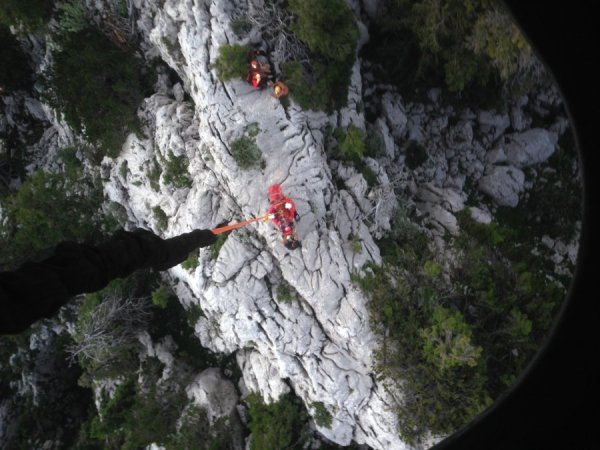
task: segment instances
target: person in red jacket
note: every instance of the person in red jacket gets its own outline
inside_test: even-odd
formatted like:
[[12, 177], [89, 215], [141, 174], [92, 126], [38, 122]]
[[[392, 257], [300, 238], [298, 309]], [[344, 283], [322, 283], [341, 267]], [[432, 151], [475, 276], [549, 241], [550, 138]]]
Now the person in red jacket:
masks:
[[270, 205], [268, 211], [269, 217], [282, 234], [283, 242], [286, 247], [292, 250], [300, 246], [295, 229], [295, 221], [299, 221], [300, 217], [297, 212], [295, 204], [291, 198], [285, 197], [279, 184], [273, 184], [268, 189], [269, 201]]
[[261, 50], [252, 50], [249, 56], [248, 71], [245, 79], [256, 89], [261, 89], [273, 82], [273, 75], [266, 54]]

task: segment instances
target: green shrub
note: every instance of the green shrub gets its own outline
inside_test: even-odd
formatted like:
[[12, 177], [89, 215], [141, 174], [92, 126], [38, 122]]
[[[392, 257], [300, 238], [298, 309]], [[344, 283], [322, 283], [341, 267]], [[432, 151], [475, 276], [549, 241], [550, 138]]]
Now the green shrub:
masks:
[[153, 304], [161, 308], [166, 308], [169, 300], [172, 294], [171, 288], [165, 284], [161, 284], [158, 288], [153, 291], [151, 297]]
[[301, 299], [299, 295], [293, 286], [292, 286], [286, 281], [282, 279], [276, 290], [277, 298], [278, 301], [286, 303], [290, 303], [293, 301], [297, 301]]
[[494, 102], [498, 101], [500, 80], [507, 81], [513, 77], [528, 74], [537, 76], [537, 64], [530, 48], [509, 15], [497, 0], [472, 0], [392, 0], [387, 11], [372, 27], [371, 41], [363, 50], [363, 54], [383, 65], [391, 79], [398, 84], [403, 92], [412, 92], [419, 86], [427, 86], [443, 83], [451, 92], [471, 91], [473, 99], [483, 99], [491, 95]]
[[286, 83], [290, 89], [290, 94], [302, 108], [330, 112], [346, 103], [351, 71], [355, 58], [355, 52], [358, 36], [358, 31], [353, 14], [343, 0], [313, 0], [307, 1], [293, 0], [288, 3], [288, 10], [296, 17], [290, 29], [310, 48], [310, 64], [304, 66], [298, 62], [287, 62], [282, 65], [282, 70]]
[[370, 167], [363, 163], [359, 165], [359, 168], [362, 175], [366, 182], [369, 187], [373, 187], [377, 185], [378, 184], [378, 180], [377, 175]]
[[247, 125], [245, 130], [249, 137], [254, 138], [259, 134], [260, 130], [259, 124], [257, 122], [253, 122]]
[[283, 77], [290, 90], [290, 94], [303, 109], [322, 110], [329, 113], [346, 104], [348, 88], [350, 83], [350, 70], [353, 63], [353, 59], [334, 64], [323, 63], [313, 58], [310, 69], [297, 62], [289, 62], [282, 64]]
[[144, 448], [152, 442], [163, 444], [167, 443], [170, 433], [175, 430], [176, 422], [183, 408], [186, 395], [182, 392], [171, 393], [167, 396], [157, 395], [156, 389], [152, 386], [149, 392], [143, 392], [132, 377], [128, 379], [118, 386], [113, 398], [103, 403], [97, 417], [93, 418], [91, 425], [91, 437], [104, 448], [117, 448], [130, 450]]
[[151, 209], [156, 223], [157, 228], [160, 230], [166, 230], [168, 226], [168, 217], [164, 211], [161, 207], [157, 205]]
[[3, 221], [0, 225], [0, 252], [4, 264], [15, 264], [20, 260], [34, 258], [64, 240], [98, 240], [102, 235], [107, 219], [99, 214], [103, 200], [102, 192], [78, 174], [49, 173], [38, 171], [26, 179], [18, 191], [3, 202]]
[[232, 45], [224, 44], [219, 49], [219, 55], [213, 66], [217, 71], [218, 78], [222, 81], [226, 81], [235, 78], [245, 78], [248, 67], [248, 62], [249, 48], [241, 45]]
[[7, 26], [17, 26], [22, 25], [26, 30], [34, 32], [39, 28], [45, 25], [50, 19], [52, 15], [52, 11], [54, 4], [54, 0], [3, 0], [0, 3], [0, 24]]
[[62, 12], [58, 20], [60, 30], [65, 33], [76, 33], [81, 31], [89, 25], [83, 4], [80, 0], [67, 0], [60, 8]]
[[239, 18], [234, 19], [230, 24], [232, 31], [239, 37], [246, 36], [250, 32], [252, 28], [252, 24], [246, 18], [242, 17], [237, 17]]
[[164, 170], [163, 175], [164, 182], [172, 185], [177, 188], [185, 188], [191, 186], [191, 182], [187, 168], [189, 163], [185, 155], [176, 156], [170, 151]]
[[450, 310], [438, 305], [434, 307], [430, 326], [420, 330], [420, 334], [424, 341], [423, 351], [426, 359], [431, 362], [443, 373], [450, 368], [464, 365], [472, 367], [476, 366], [482, 353], [482, 347], [473, 345], [472, 340], [472, 331], [460, 312]]
[[191, 328], [194, 328], [200, 317], [204, 316], [202, 309], [199, 305], [195, 304], [192, 304], [187, 312], [187, 315], [188, 323]]
[[77, 156], [77, 149], [74, 147], [66, 147], [68, 148], [63, 148], [58, 151], [58, 156], [63, 163], [64, 169], [65, 174], [70, 177], [74, 177], [81, 173], [82, 167], [83, 167], [82, 163]]
[[358, 29], [352, 12], [343, 0], [289, 0], [288, 7], [296, 19], [291, 28], [298, 38], [306, 43], [313, 54], [325, 60], [338, 61], [344, 61], [354, 54], [358, 37]]
[[332, 416], [326, 408], [323, 402], [315, 402], [310, 405], [315, 410], [314, 419], [316, 424], [321, 427], [327, 428], [331, 428], [332, 422]]
[[253, 393], [246, 398], [249, 408], [249, 426], [252, 437], [250, 443], [250, 450], [279, 450], [285, 448], [302, 448], [302, 441], [306, 433], [307, 416], [303, 407], [289, 394], [282, 396], [279, 401], [266, 405], [259, 394]]
[[454, 307], [441, 303], [448, 289], [441, 277], [441, 267], [432, 261], [432, 254], [428, 247], [428, 237], [405, 210], [399, 210], [392, 224], [392, 232], [378, 243], [385, 264], [381, 267], [370, 264], [363, 268], [363, 277], [352, 277], [369, 298], [369, 310], [373, 327], [381, 336], [381, 344], [375, 356], [377, 373], [401, 381], [405, 395], [402, 404], [397, 410], [401, 435], [410, 443], [417, 444], [427, 431], [443, 434], [451, 433], [467, 422], [491, 402], [487, 382], [485, 347], [479, 341], [478, 329], [468, 321], [472, 318]]
[[221, 249], [227, 238], [227, 234], [223, 233], [218, 235], [215, 242], [210, 248], [210, 256], [212, 260], [216, 260], [217, 259]]
[[345, 133], [342, 134], [339, 143], [339, 152], [343, 158], [352, 161], [357, 164], [361, 163], [365, 152], [365, 142], [361, 130], [353, 125], [349, 125]]
[[350, 242], [350, 248], [353, 253], [361, 253], [363, 248], [360, 238], [357, 236], [352, 236]]
[[198, 252], [196, 251], [192, 251], [188, 256], [186, 260], [181, 263], [182, 267], [187, 270], [194, 270], [199, 264], [198, 256]]
[[60, 52], [55, 55], [55, 64], [47, 75], [51, 89], [48, 101], [64, 113], [66, 121], [76, 130], [84, 134], [89, 141], [98, 146], [98, 160], [103, 155], [114, 157], [120, 153], [122, 145], [128, 133], [139, 130], [140, 126], [136, 111], [144, 96], [144, 92], [149, 88], [149, 84], [143, 75], [140, 62], [133, 55], [117, 47], [105, 36], [95, 29], [88, 28], [81, 31], [68, 34]]
[[248, 169], [258, 166], [261, 160], [261, 152], [253, 139], [244, 136], [234, 141], [230, 144], [230, 150], [233, 157], [242, 169]]

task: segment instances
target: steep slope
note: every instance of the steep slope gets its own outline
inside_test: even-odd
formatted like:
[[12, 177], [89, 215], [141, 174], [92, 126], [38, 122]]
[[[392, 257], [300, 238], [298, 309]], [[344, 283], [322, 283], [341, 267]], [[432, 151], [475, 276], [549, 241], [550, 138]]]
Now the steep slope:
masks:
[[[338, 444], [348, 445], [352, 439], [379, 448], [403, 448], [394, 430], [394, 415], [381, 407], [390, 401], [386, 392], [374, 381], [370, 366], [374, 337], [369, 328], [364, 296], [351, 283], [349, 274], [367, 260], [380, 261], [379, 252], [361, 218], [362, 212], [349, 192], [335, 188], [323, 148], [322, 126], [336, 121], [338, 117], [303, 111], [292, 104], [287, 110], [265, 92], [257, 92], [241, 81], [219, 83], [211, 66], [221, 44], [235, 40], [227, 25], [232, 18], [226, 4], [165, 3], [160, 9], [152, 2], [140, 2], [138, 25], [155, 51], [177, 71], [196, 106], [183, 101], [179, 86], [169, 98], [169, 92], [156, 94], [146, 102], [144, 115], [152, 120], [152, 140], [129, 139], [120, 158], [105, 164], [111, 165], [111, 176], [106, 188], [111, 198], [127, 207], [130, 220], [137, 225], [151, 224], [150, 208], [159, 205], [169, 218], [167, 236], [197, 228], [213, 227], [221, 221], [258, 216], [267, 209], [266, 187], [276, 182], [295, 199], [301, 218], [297, 228], [303, 246], [294, 252], [283, 248], [272, 225], [263, 222], [248, 233], [233, 233], [226, 241], [214, 263], [203, 253], [198, 267], [191, 273], [177, 266], [170, 273], [179, 279], [179, 295], [183, 302], [200, 304], [205, 315], [195, 327], [202, 344], [218, 352], [237, 351], [246, 389], [260, 392], [266, 400], [274, 400], [288, 390], [287, 381], [307, 405], [322, 401], [333, 417], [332, 427], [319, 430]], [[188, 158], [191, 188], [173, 189], [163, 184], [159, 192], [124, 181], [117, 171], [125, 160], [133, 178], [153, 158], [168, 158], [169, 153]], [[250, 124], [257, 124], [256, 144], [262, 150], [264, 169], [241, 170], [230, 153], [231, 142], [243, 135]], [[278, 301], [274, 293], [282, 278], [299, 292], [301, 299], [288, 304]], [[366, 251], [354, 256], [349, 245], [350, 234], [358, 235]], [[352, 88], [360, 93], [360, 77], [356, 69]]]

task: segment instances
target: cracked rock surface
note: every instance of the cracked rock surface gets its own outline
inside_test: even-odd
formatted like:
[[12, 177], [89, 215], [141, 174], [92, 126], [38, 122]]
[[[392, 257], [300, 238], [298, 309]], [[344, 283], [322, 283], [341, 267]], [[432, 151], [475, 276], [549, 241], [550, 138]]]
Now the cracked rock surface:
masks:
[[[248, 8], [244, 1], [133, 0], [137, 27], [143, 37], [142, 48], [147, 58], [159, 57], [183, 80], [172, 85], [167, 75], [161, 76], [154, 95], [146, 99], [139, 112], [146, 124], [145, 137], [130, 135], [118, 159], [104, 159], [106, 195], [124, 208], [129, 225], [149, 228], [166, 237], [261, 215], [267, 210], [267, 186], [277, 182], [295, 201], [301, 218], [297, 228], [302, 247], [292, 252], [281, 245], [279, 235], [270, 223], [258, 222], [228, 236], [215, 259], [209, 248], [200, 250], [198, 267], [190, 270], [177, 266], [168, 271], [183, 304], [200, 306], [203, 312], [194, 329], [203, 346], [217, 352], [235, 353], [242, 372], [240, 392], [259, 392], [266, 402], [275, 401], [291, 388], [308, 405], [321, 401], [333, 418], [331, 428], [316, 427], [325, 437], [343, 446], [353, 441], [378, 449], [409, 449], [399, 436], [393, 407], [396, 397], [374, 377], [372, 366], [376, 339], [370, 328], [365, 296], [350, 281], [366, 262], [382, 263], [375, 240], [390, 230], [390, 221], [400, 204], [415, 206], [433, 240], [459, 232], [455, 214], [466, 206], [466, 179], [498, 205], [516, 207], [524, 188], [523, 167], [541, 163], [551, 156], [565, 127], [558, 122], [552, 131], [528, 128], [532, 121], [523, 109], [528, 99], [510, 106], [509, 112], [460, 110], [441, 104], [439, 88], [430, 90], [425, 103], [407, 103], [393, 87], [376, 85], [366, 63], [358, 59], [353, 67], [347, 105], [331, 115], [299, 108], [292, 100], [287, 108], [266, 93], [255, 91], [242, 80], [218, 81], [213, 65], [223, 44], [244, 43], [228, 26], [237, 11]], [[362, 100], [380, 112], [373, 125], [382, 142], [382, 155], [364, 161], [376, 176], [378, 185], [372, 187], [355, 168], [326, 158], [325, 127], [353, 125], [362, 130], [366, 129]], [[262, 166], [241, 170], [231, 152], [232, 141], [249, 135], [249, 130], [256, 131], [255, 140], [262, 153]], [[174, 157], [187, 160], [189, 184], [175, 185], [165, 177], [165, 168]], [[203, 373], [188, 393], [201, 403], [211, 403], [206, 386], [221, 383], [210, 373]], [[408, 141], [425, 147], [425, 160], [412, 170], [407, 167]], [[493, 217], [485, 205], [471, 207], [472, 217], [487, 224]], [[285, 282], [299, 294], [290, 300], [280, 299], [276, 289]], [[376, 14], [377, 2], [363, 1], [364, 15]], [[166, 225], [157, 220], [157, 209], [166, 213]], [[354, 238], [362, 245], [358, 253], [352, 245]], [[359, 12], [361, 2], [349, 2]], [[365, 23], [359, 24], [367, 40]]]

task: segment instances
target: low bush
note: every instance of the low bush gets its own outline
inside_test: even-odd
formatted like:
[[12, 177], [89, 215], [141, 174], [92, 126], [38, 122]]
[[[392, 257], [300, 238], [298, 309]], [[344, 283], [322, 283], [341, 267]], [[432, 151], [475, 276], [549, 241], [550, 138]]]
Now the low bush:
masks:
[[289, 0], [288, 7], [296, 19], [290, 28], [299, 38], [306, 43], [313, 54], [324, 60], [340, 62], [345, 60], [354, 54], [358, 37], [358, 30], [353, 13], [343, 0]]
[[258, 166], [260, 163], [262, 154], [255, 142], [253, 138], [245, 137], [245, 136], [233, 141], [230, 145], [230, 150], [233, 157], [242, 169], [249, 169]]
[[219, 234], [214, 244], [211, 246], [210, 251], [210, 256], [212, 260], [216, 260], [217, 259], [220, 252], [221, 248], [224, 244], [227, 238], [227, 234]]
[[168, 225], [168, 217], [164, 211], [161, 207], [157, 205], [157, 206], [153, 207], [152, 210], [153, 215], [156, 225], [158, 229], [163, 231], [167, 229]]
[[3, 219], [0, 225], [0, 252], [3, 264], [12, 265], [26, 259], [37, 258], [62, 240], [82, 240], [97, 241], [102, 235], [102, 231], [108, 231], [108, 219], [100, 214], [103, 197], [102, 192], [89, 181], [80, 176], [79, 172], [68, 174], [38, 171], [26, 179], [17, 192], [3, 199]]
[[383, 266], [367, 265], [363, 277], [352, 277], [370, 299], [369, 306], [373, 327], [380, 335], [380, 347], [376, 355], [377, 371], [388, 379], [401, 380], [404, 398], [397, 412], [402, 436], [409, 442], [416, 443], [429, 431], [438, 434], [452, 433], [468, 422], [511, 386], [539, 347], [552, 323], [557, 307], [565, 293], [564, 287], [546, 277], [547, 270], [529, 261], [531, 247], [520, 248], [524, 242], [516, 239], [516, 230], [495, 222], [486, 225], [475, 222], [466, 210], [456, 215], [462, 233], [448, 243], [455, 253], [450, 266], [444, 270], [441, 264], [433, 260], [427, 236], [405, 211], [400, 211], [392, 224], [392, 233], [378, 242], [384, 262]]
[[308, 433], [306, 409], [290, 394], [282, 396], [279, 401], [266, 405], [259, 394], [253, 393], [248, 396], [246, 400], [249, 407], [249, 428], [252, 436], [250, 442], [250, 450], [279, 450], [285, 448], [303, 448], [302, 444]]
[[541, 75], [541, 67], [520, 31], [500, 2], [483, 0], [470, 1], [456, 0], [445, 1], [437, 0], [394, 0], [389, 3], [387, 12], [374, 23], [370, 31], [371, 41], [363, 50], [364, 55], [382, 65], [390, 81], [394, 82], [406, 93], [414, 92], [419, 86], [444, 85], [452, 92], [464, 92], [472, 94], [470, 98], [492, 104], [498, 102], [501, 85], [516, 79], [535, 78]]
[[314, 417], [315, 422], [318, 426], [326, 428], [331, 428], [332, 424], [332, 416], [330, 412], [326, 408], [323, 402], [315, 402], [311, 405], [315, 412]]
[[245, 46], [235, 44], [231, 45], [226, 44], [219, 47], [219, 55], [213, 66], [216, 69], [219, 80], [224, 81], [236, 78], [245, 78], [248, 68], [248, 62], [249, 48]]
[[282, 65], [285, 80], [290, 89], [290, 94], [298, 103], [303, 108], [330, 112], [346, 103], [351, 71], [354, 62], [358, 35], [358, 30], [353, 13], [343, 0], [313, 0], [307, 1], [293, 0], [288, 3], [288, 8], [295, 18], [290, 28], [309, 48], [310, 64], [303, 65], [298, 62], [291, 61]]
[[33, 32], [45, 25], [49, 21], [52, 16], [52, 12], [54, 5], [54, 0], [3, 0], [0, 3], [0, 24], [7, 26], [22, 26], [27, 30]]
[[293, 286], [292, 286], [286, 281], [282, 279], [276, 290], [277, 297], [276, 297], [278, 301], [286, 303], [290, 303], [293, 301], [297, 301], [301, 299], [299, 295]]
[[151, 299], [153, 304], [163, 309], [167, 307], [169, 299], [172, 294], [171, 288], [164, 284], [160, 284], [160, 286], [152, 292]]
[[339, 146], [339, 151], [342, 158], [349, 160], [357, 164], [361, 163], [365, 153], [365, 141], [361, 131], [353, 125], [349, 125], [345, 133], [340, 133]]
[[60, 7], [61, 11], [58, 21], [60, 30], [64, 33], [76, 33], [84, 29], [89, 26], [84, 6], [82, 2], [78, 0], [68, 0]]
[[117, 156], [128, 133], [140, 130], [140, 123], [136, 113], [139, 105], [151, 86], [147, 77], [143, 73], [141, 63], [133, 54], [120, 49], [99, 31], [92, 28], [87, 28], [77, 32], [68, 34], [65, 38], [61, 51], [55, 54], [55, 65], [46, 73], [51, 90], [46, 98], [51, 104], [64, 113], [66, 121], [77, 131], [85, 135], [88, 140], [97, 146], [97, 160], [106, 155], [113, 157]]
[[247, 35], [252, 29], [252, 25], [249, 20], [243, 17], [239, 17], [231, 21], [230, 25], [232, 30], [238, 37], [242, 37]]
[[196, 251], [192, 251], [188, 256], [185, 261], [181, 262], [182, 267], [187, 270], [194, 270], [199, 264], [198, 256], [198, 252]]
[[163, 177], [165, 183], [170, 184], [177, 188], [185, 188], [191, 186], [191, 181], [189, 176], [188, 167], [189, 162], [185, 155], [175, 156], [171, 151], [164, 168]]

